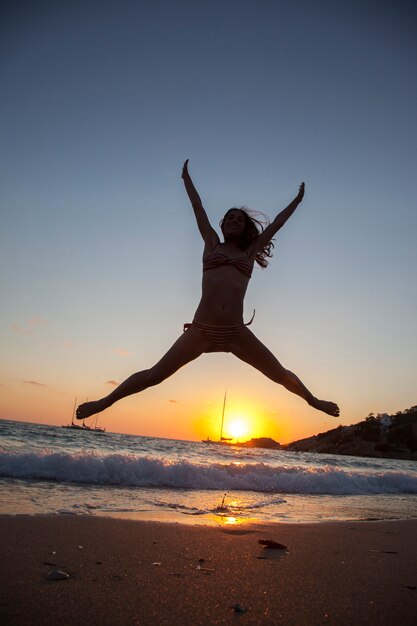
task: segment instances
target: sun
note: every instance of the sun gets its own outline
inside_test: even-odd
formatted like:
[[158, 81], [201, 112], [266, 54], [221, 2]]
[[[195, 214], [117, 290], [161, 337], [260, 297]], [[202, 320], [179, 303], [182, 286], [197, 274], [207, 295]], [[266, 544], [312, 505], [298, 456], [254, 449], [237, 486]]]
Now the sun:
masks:
[[248, 435], [249, 429], [248, 425], [243, 419], [239, 418], [233, 418], [227, 425], [227, 431], [230, 436], [234, 439], [239, 439]]
[[246, 400], [237, 400], [227, 405], [224, 415], [223, 428], [220, 428], [221, 420], [221, 407], [216, 409], [213, 413], [210, 425], [207, 426], [203, 435], [206, 439], [208, 431], [212, 439], [219, 439], [228, 440], [234, 443], [240, 443], [264, 436], [270, 429], [270, 425], [265, 418], [261, 409], [256, 405], [251, 403]]

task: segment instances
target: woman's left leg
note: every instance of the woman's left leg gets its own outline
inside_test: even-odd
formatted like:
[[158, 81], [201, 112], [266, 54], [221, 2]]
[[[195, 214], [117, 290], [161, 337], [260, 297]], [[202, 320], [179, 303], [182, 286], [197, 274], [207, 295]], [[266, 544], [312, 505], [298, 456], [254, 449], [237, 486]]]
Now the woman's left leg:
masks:
[[301, 397], [311, 406], [317, 409], [335, 417], [339, 415], [339, 408], [335, 403], [328, 401], [318, 399], [310, 392], [296, 375], [290, 371], [284, 368], [276, 358], [270, 351], [248, 328], [244, 328], [231, 342], [229, 348], [230, 352], [245, 362], [251, 365], [273, 381], [284, 386], [289, 391]]

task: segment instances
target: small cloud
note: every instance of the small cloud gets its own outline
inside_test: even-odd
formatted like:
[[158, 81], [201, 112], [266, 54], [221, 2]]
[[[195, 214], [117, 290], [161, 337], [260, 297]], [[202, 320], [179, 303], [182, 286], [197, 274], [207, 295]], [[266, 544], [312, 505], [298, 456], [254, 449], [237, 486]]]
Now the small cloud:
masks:
[[174, 399], [170, 399], [169, 402], [172, 403], [178, 403], [178, 401]]
[[114, 349], [113, 352], [118, 355], [123, 357], [127, 357], [131, 355], [131, 351], [130, 353], [128, 350], [117, 348], [118, 349]]
[[38, 316], [33, 316], [28, 322], [29, 327], [31, 328], [35, 328], [39, 326], [43, 326], [47, 324], [47, 321], [44, 319]]
[[37, 381], [31, 380], [24, 380], [23, 382], [26, 384], [28, 384], [36, 386], [44, 387], [48, 387], [48, 385], [41, 383]]
[[27, 324], [25, 326], [21, 326], [16, 324], [12, 324], [11, 329], [15, 332], [22, 334], [33, 334], [37, 327], [43, 326], [47, 324], [46, 320], [42, 318], [37, 316], [33, 316], [32, 318], [28, 320]]
[[113, 380], [109, 380], [105, 382], [106, 385], [117, 386], [121, 383], [118, 382]]
[[19, 333], [28, 333], [28, 330], [26, 330], [22, 328], [16, 324], [13, 324], [11, 327], [14, 332]]

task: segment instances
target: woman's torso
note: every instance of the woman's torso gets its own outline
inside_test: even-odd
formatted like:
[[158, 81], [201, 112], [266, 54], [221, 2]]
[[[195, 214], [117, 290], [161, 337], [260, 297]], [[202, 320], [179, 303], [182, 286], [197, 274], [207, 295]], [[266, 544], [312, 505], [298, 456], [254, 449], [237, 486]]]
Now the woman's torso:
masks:
[[253, 266], [253, 260], [248, 253], [234, 246], [219, 243], [212, 249], [204, 249], [203, 260], [202, 295], [194, 317], [195, 321], [202, 323], [214, 325], [236, 325], [243, 322], [243, 311], [244, 299]]

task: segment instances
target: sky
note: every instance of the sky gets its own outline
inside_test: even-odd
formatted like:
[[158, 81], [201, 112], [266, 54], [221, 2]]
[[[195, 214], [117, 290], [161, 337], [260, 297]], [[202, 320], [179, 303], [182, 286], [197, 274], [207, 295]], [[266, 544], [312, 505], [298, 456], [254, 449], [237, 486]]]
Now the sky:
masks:
[[183, 324], [191, 321], [200, 296], [202, 243], [180, 176], [183, 160], [190, 158], [190, 171], [214, 227], [231, 206], [247, 206], [273, 217], [295, 197], [301, 180], [306, 182], [306, 195], [301, 205], [276, 237], [274, 255], [267, 270], [255, 269], [245, 302], [245, 320], [257, 309], [252, 331], [317, 396], [340, 404], [340, 418], [327, 417], [229, 354], [205, 354], [160, 385], [119, 402], [100, 416], [100, 424], [110, 431], [191, 440], [218, 436], [223, 393], [229, 391], [225, 425], [241, 418], [248, 436], [269, 436], [283, 443], [364, 419], [370, 412], [393, 413], [417, 403], [417, 215], [414, 183], [417, 151], [416, 8], [412, 1], [189, 0], [74, 0], [67, 2], [12, 0], [1, 3], [0, 24], [0, 173], [1, 230], [0, 235], [0, 418], [60, 425], [70, 421], [74, 403], [105, 396], [131, 373], [153, 366], [181, 333]]

